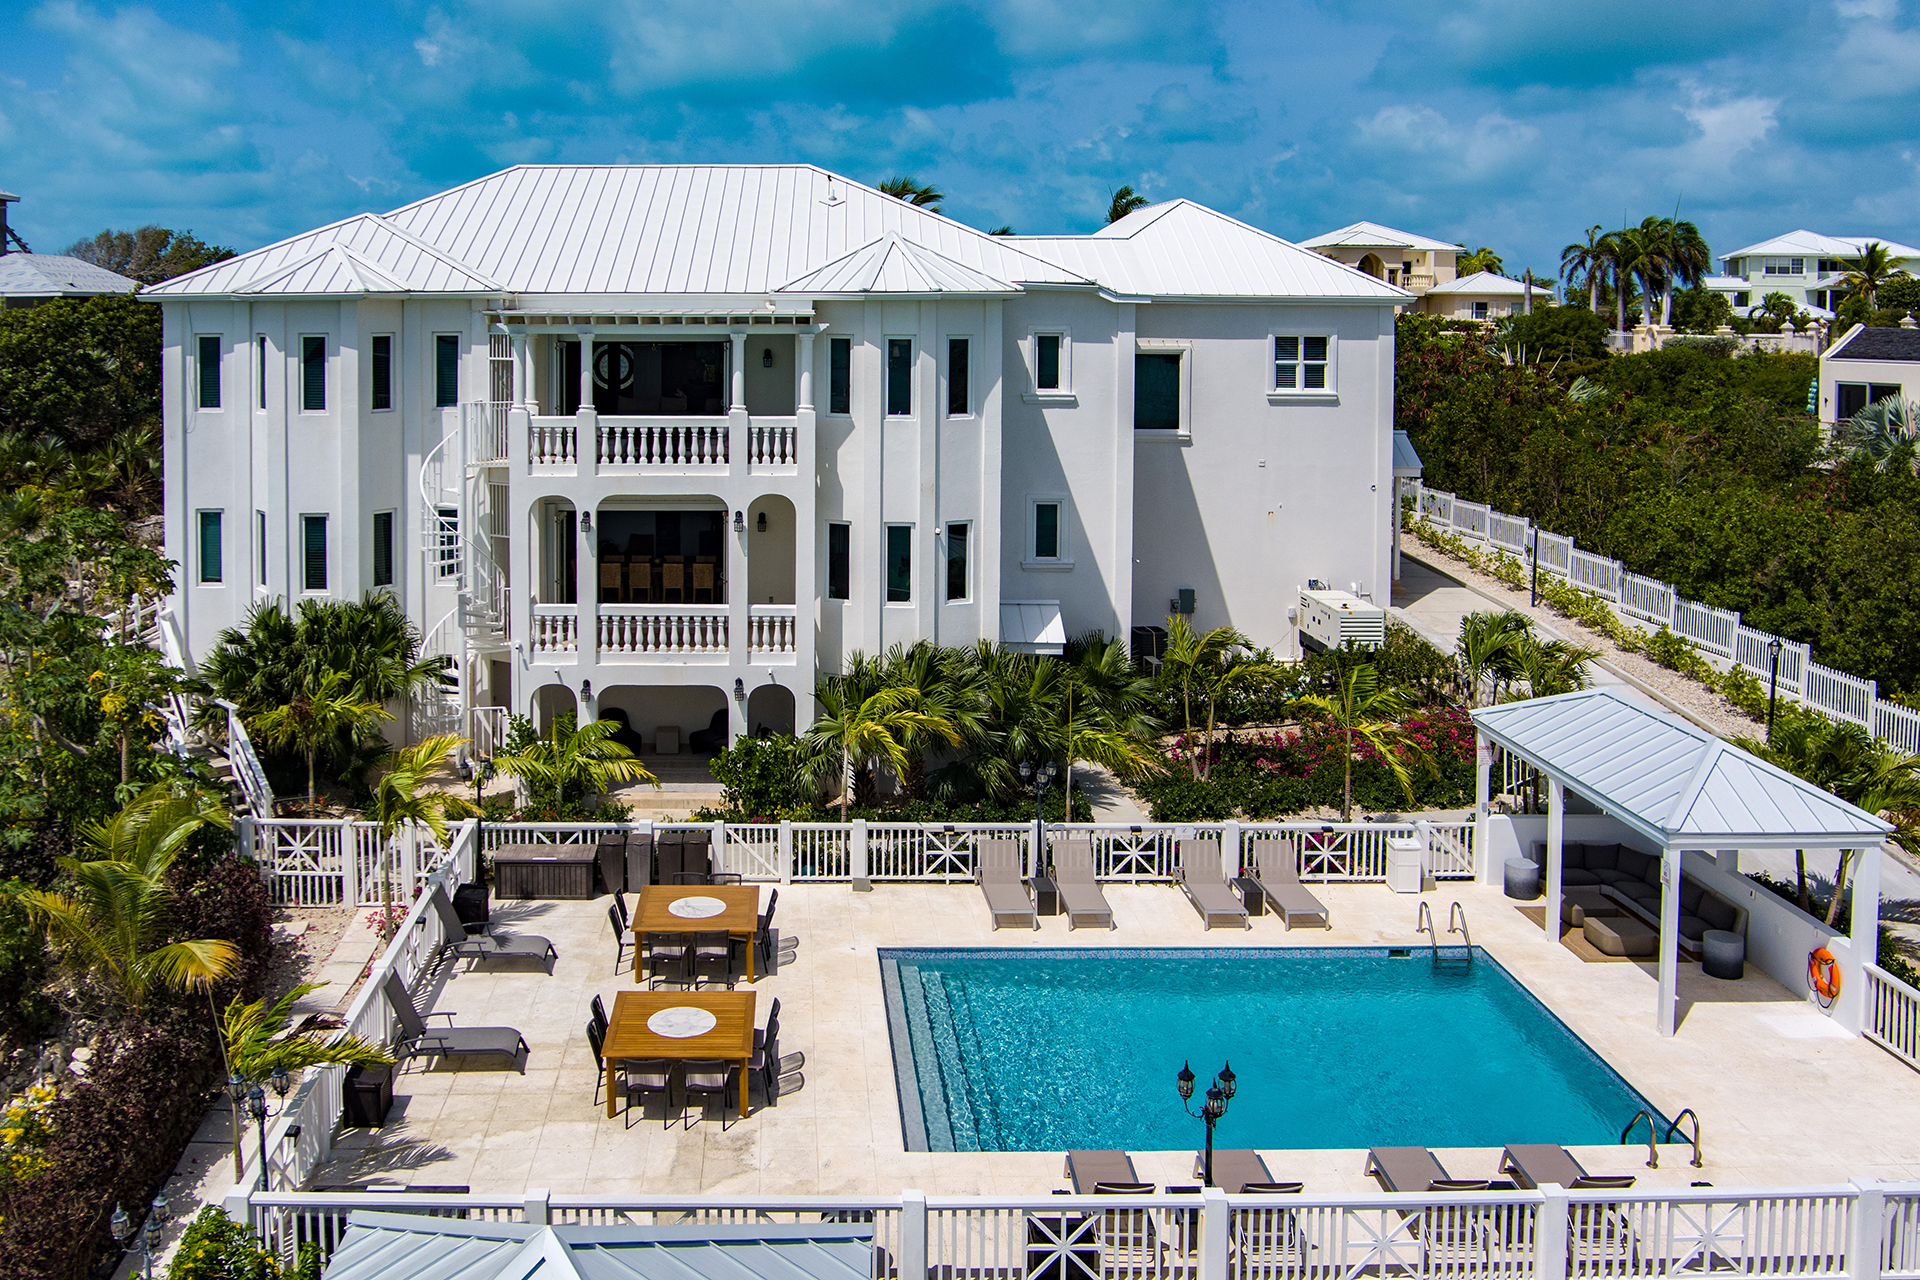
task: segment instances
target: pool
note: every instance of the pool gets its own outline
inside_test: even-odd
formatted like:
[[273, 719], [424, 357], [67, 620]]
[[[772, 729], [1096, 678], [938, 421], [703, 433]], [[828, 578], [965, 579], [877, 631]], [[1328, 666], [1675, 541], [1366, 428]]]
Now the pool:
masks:
[[1204, 1129], [1183, 1113], [1173, 1081], [1186, 1061], [1200, 1078], [1194, 1104], [1216, 1071], [1230, 1059], [1238, 1091], [1215, 1136], [1220, 1147], [1323, 1149], [1396, 1145], [1495, 1147], [1511, 1143], [1612, 1144], [1635, 1111], [1654, 1108], [1484, 951], [1442, 947], [1438, 965], [1423, 948], [1046, 949], [883, 949], [880, 954], [907, 1149], [939, 1151], [1177, 1150], [1198, 1148]]

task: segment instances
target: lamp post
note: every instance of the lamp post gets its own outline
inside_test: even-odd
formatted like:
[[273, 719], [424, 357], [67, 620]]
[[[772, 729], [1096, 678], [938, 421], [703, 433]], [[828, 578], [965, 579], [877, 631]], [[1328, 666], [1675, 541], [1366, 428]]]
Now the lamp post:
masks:
[[131, 1247], [137, 1237], [141, 1246], [142, 1259], [140, 1269], [148, 1280], [152, 1280], [153, 1254], [157, 1251], [164, 1224], [168, 1217], [170, 1203], [163, 1193], [151, 1202], [143, 1229], [137, 1230], [123, 1206], [117, 1206], [110, 1219], [109, 1228], [112, 1237], [123, 1249]]
[[1539, 530], [1537, 525], [1533, 528], [1532, 551], [1532, 568], [1530, 592], [1530, 607], [1536, 607], [1538, 594], [1538, 573], [1539, 569], [1538, 554], [1538, 542]]
[[[269, 1190], [269, 1185], [266, 1134], [266, 1122], [270, 1115], [279, 1114], [268, 1110], [262, 1085], [254, 1082], [246, 1092], [248, 1110], [258, 1125], [260, 1168], [257, 1184], [258, 1190]], [[266, 1079], [283, 1105], [291, 1084], [291, 1078], [283, 1067], [276, 1066]]]
[[1046, 847], [1044, 809], [1044, 793], [1056, 775], [1056, 766], [1050, 761], [1043, 762], [1036, 769], [1031, 761], [1021, 760], [1018, 766], [1018, 773], [1023, 783], [1031, 785], [1035, 793], [1038, 842], [1034, 851], [1035, 875], [1041, 865]]
[[1205, 1121], [1204, 1185], [1212, 1187], [1212, 1164], [1215, 1125], [1225, 1115], [1236, 1090], [1236, 1078], [1229, 1065], [1225, 1065], [1205, 1094], [1202, 1109], [1197, 1114], [1191, 1110], [1190, 1101], [1193, 1095], [1196, 1077], [1186, 1062], [1176, 1079], [1176, 1086], [1187, 1114]]
[[1782, 640], [1776, 636], [1768, 643], [1771, 670], [1769, 704], [1767, 724], [1767, 740], [1770, 745], [1773, 731], [1777, 697], [1779, 667], [1783, 646]]

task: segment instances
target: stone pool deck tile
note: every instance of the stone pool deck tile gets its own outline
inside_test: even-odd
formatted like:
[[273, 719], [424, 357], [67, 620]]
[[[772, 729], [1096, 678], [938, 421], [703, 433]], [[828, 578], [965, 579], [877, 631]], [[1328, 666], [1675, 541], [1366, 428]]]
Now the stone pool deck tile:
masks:
[[[1413, 928], [1420, 899], [1373, 885], [1314, 886], [1330, 910], [1334, 928], [1288, 930], [1272, 915], [1252, 921], [1253, 928], [1205, 931], [1182, 893], [1168, 885], [1106, 885], [1118, 928], [1069, 930], [1063, 917], [1043, 919], [1041, 930], [990, 930], [977, 887], [879, 884], [869, 893], [838, 885], [782, 885], [776, 926], [800, 943], [793, 961], [754, 985], [758, 1021], [782, 1000], [782, 1053], [805, 1053], [805, 1089], [728, 1126], [704, 1119], [663, 1129], [660, 1109], [610, 1121], [593, 1101], [596, 1072], [584, 1042], [589, 999], [637, 987], [629, 953], [616, 974], [604, 898], [584, 903], [503, 904], [521, 931], [548, 935], [561, 952], [551, 976], [538, 967], [445, 968], [434, 1007], [458, 1010], [456, 1026], [513, 1025], [532, 1045], [524, 1074], [473, 1062], [453, 1070], [410, 1062], [396, 1080], [397, 1122], [380, 1134], [345, 1134], [316, 1182], [343, 1183], [368, 1177], [516, 1195], [533, 1188], [594, 1193], [890, 1194], [913, 1185], [933, 1194], [1044, 1193], [1063, 1184], [1060, 1153], [915, 1153], [905, 1152], [876, 950], [893, 946], [1083, 947], [1426, 946]], [[1705, 1168], [1691, 1169], [1689, 1147], [1662, 1146], [1659, 1170], [1645, 1169], [1645, 1146], [1576, 1148], [1593, 1174], [1632, 1173], [1648, 1186], [1785, 1184], [1920, 1176], [1920, 1164], [1902, 1138], [1920, 1126], [1920, 1076], [1864, 1040], [1825, 1037], [1826, 1018], [1750, 967], [1744, 980], [1722, 984], [1682, 965], [1683, 1022], [1672, 1040], [1653, 1031], [1657, 978], [1649, 964], [1584, 964], [1492, 888], [1448, 881], [1422, 895], [1442, 922], [1452, 901], [1462, 902], [1475, 940], [1666, 1116], [1691, 1106], [1702, 1116]], [[1326, 1193], [1371, 1191], [1363, 1150], [1262, 1152], [1275, 1176]], [[1134, 1152], [1140, 1173], [1160, 1185], [1192, 1185], [1192, 1152]], [[1500, 1152], [1490, 1148], [1438, 1153], [1456, 1176], [1492, 1177]], [[1231, 1112], [1220, 1145], [1231, 1146]]]

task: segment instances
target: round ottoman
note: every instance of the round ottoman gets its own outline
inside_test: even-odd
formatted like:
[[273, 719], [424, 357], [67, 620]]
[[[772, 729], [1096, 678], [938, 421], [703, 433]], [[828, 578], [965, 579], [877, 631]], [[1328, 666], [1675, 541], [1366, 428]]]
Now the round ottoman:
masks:
[[1703, 972], [1708, 976], [1720, 979], [1738, 979], [1743, 977], [1745, 940], [1742, 935], [1728, 931], [1708, 930], [1702, 934], [1701, 944], [1703, 960]]
[[1504, 894], [1512, 899], [1531, 900], [1540, 895], [1540, 867], [1528, 858], [1512, 858], [1504, 862]]

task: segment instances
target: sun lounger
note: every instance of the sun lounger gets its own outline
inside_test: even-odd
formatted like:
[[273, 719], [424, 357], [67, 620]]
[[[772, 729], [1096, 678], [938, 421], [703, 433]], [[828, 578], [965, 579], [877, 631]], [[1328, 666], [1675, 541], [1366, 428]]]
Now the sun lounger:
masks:
[[1005, 839], [984, 839], [976, 843], [977, 881], [986, 899], [993, 929], [1005, 926], [1039, 929], [1034, 902], [1022, 877], [1021, 854], [1017, 841]]
[[455, 958], [464, 958], [473, 963], [504, 959], [541, 961], [551, 973], [552, 960], [557, 959], [557, 951], [549, 939], [535, 935], [466, 934], [452, 903], [441, 887], [431, 890], [432, 905], [438, 914], [447, 937], [442, 947], [451, 951]]
[[[1257, 1151], [1245, 1149], [1230, 1150], [1216, 1150], [1213, 1155], [1213, 1184], [1231, 1194], [1238, 1194], [1250, 1184], [1263, 1187], [1289, 1186], [1298, 1191], [1301, 1184], [1277, 1184]], [[1205, 1153], [1196, 1153], [1194, 1164], [1194, 1177], [1203, 1178], [1205, 1173]]]
[[451, 1012], [423, 1015], [418, 1013], [399, 975], [391, 972], [382, 987], [401, 1034], [393, 1049], [397, 1058], [420, 1056], [457, 1057], [498, 1055], [513, 1059], [523, 1074], [528, 1045], [519, 1031], [504, 1027], [450, 1027], [430, 1030], [424, 1026], [424, 1017], [440, 1016], [451, 1018]]
[[1110, 929], [1114, 927], [1111, 908], [1097, 882], [1094, 870], [1092, 841], [1085, 837], [1069, 837], [1055, 847], [1053, 858], [1054, 874], [1062, 909], [1067, 915], [1070, 930], [1084, 925], [1096, 925]]
[[1092, 1194], [1100, 1184], [1117, 1185], [1139, 1185], [1131, 1159], [1124, 1151], [1084, 1151], [1070, 1151], [1066, 1154], [1064, 1175], [1071, 1181], [1075, 1194]]
[[1253, 841], [1255, 869], [1254, 879], [1289, 931], [1298, 920], [1330, 928], [1330, 917], [1327, 907], [1300, 882], [1298, 874], [1298, 853], [1292, 841], [1283, 838], [1259, 837]]
[[1176, 873], [1179, 884], [1209, 930], [1219, 924], [1251, 928], [1247, 910], [1240, 899], [1223, 877], [1220, 842], [1215, 836], [1179, 841], [1179, 866]]
[[1391, 1192], [1421, 1192], [1433, 1190], [1464, 1190], [1487, 1189], [1488, 1179], [1462, 1180], [1452, 1178], [1427, 1147], [1380, 1147], [1370, 1149], [1367, 1159], [1366, 1173], [1376, 1178], [1385, 1190]]
[[1511, 1177], [1520, 1188], [1533, 1189], [1545, 1183], [1555, 1183], [1566, 1189], [1623, 1189], [1631, 1187], [1635, 1180], [1633, 1176], [1591, 1176], [1573, 1155], [1563, 1147], [1552, 1144], [1510, 1144], [1503, 1150], [1499, 1172], [1502, 1177]]

